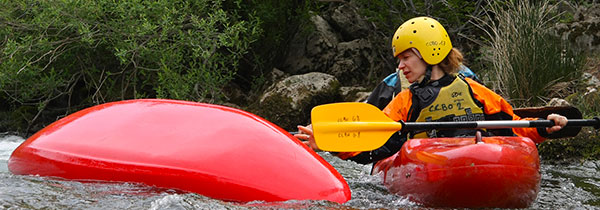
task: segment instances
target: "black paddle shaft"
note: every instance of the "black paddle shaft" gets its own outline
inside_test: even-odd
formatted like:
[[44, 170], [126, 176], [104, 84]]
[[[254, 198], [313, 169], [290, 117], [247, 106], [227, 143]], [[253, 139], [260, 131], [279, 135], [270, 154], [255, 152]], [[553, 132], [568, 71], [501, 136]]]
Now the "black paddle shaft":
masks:
[[[403, 125], [402, 130], [404, 131], [442, 129], [477, 129], [481, 128], [496, 129], [506, 128], [525, 127], [549, 127], [554, 126], [554, 121], [550, 120], [519, 121], [507, 120], [498, 120], [496, 121], [492, 120], [490, 121], [475, 121], [453, 122], [401, 122]], [[569, 119], [567, 123], [566, 127], [573, 127], [592, 126], [598, 130], [600, 127], [600, 117], [595, 117], [592, 119]]]

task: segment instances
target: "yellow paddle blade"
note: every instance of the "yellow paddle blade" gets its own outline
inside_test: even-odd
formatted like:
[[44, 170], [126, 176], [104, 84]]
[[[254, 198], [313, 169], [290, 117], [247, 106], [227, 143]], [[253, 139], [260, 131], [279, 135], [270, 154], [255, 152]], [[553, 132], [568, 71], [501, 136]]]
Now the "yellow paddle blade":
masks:
[[341, 152], [368, 151], [376, 149], [384, 145], [387, 141], [394, 133], [402, 128], [402, 124], [394, 121], [389, 118], [380, 110], [371, 104], [354, 102], [345, 102], [343, 103], [335, 103], [322, 105], [314, 107], [311, 112], [311, 117], [314, 135], [317, 147], [322, 150], [327, 151]]

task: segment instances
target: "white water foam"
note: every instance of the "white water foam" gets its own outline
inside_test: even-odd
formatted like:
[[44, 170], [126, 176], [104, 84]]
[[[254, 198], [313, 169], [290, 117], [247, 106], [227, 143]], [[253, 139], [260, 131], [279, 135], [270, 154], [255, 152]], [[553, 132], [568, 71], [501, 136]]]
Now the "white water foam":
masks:
[[13, 135], [8, 135], [4, 136], [0, 136], [0, 172], [6, 172], [8, 171], [7, 164], [9, 158], [12, 153], [19, 145], [25, 141], [22, 137]]

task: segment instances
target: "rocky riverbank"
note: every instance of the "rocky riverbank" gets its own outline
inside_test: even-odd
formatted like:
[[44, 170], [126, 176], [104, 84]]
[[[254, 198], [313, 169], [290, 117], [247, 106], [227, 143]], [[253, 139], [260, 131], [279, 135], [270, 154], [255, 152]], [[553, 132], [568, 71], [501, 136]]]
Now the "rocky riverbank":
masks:
[[[294, 130], [296, 125], [309, 123], [310, 109], [315, 105], [334, 102], [347, 101], [361, 101], [365, 99], [376, 84], [368, 81], [379, 81], [395, 70], [395, 61], [391, 58], [388, 43], [389, 37], [378, 32], [374, 25], [358, 13], [359, 9], [352, 2], [337, 3], [322, 14], [314, 14], [311, 18], [311, 23], [302, 27], [307, 29], [297, 33], [289, 47], [288, 54], [283, 65], [272, 70], [272, 75], [270, 79], [271, 86], [267, 88], [254, 105], [250, 106], [249, 110], [262, 116], [289, 130]], [[600, 45], [600, 10], [594, 9], [599, 6], [579, 7], [575, 5], [566, 4], [561, 6], [562, 10], [574, 14], [572, 22], [556, 24], [556, 31], [566, 38], [581, 46], [585, 46], [587, 51], [596, 51]], [[594, 92], [600, 85], [600, 81], [597, 77], [600, 72], [600, 66], [597, 65], [596, 59], [592, 53], [582, 80], [588, 81], [586, 89]], [[557, 105], [564, 105], [566, 101], [561, 98], [551, 100], [550, 106]], [[409, 83], [404, 80], [401, 86], [408, 87]], [[478, 74], [484, 70], [472, 69]], [[461, 42], [454, 45], [460, 48]]]

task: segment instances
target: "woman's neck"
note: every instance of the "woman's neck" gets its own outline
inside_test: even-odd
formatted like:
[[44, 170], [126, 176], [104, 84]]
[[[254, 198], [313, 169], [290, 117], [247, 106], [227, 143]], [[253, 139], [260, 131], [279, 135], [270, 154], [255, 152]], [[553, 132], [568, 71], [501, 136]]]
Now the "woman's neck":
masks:
[[433, 66], [431, 75], [431, 79], [429, 79], [433, 81], [441, 79], [445, 74], [441, 68], [437, 65], [436, 65], [434, 66]]
[[[433, 65], [431, 75], [429, 81], [435, 81], [441, 79], [445, 74], [438, 65]], [[420, 83], [423, 79], [424, 79], [425, 75], [423, 75], [416, 81]]]

